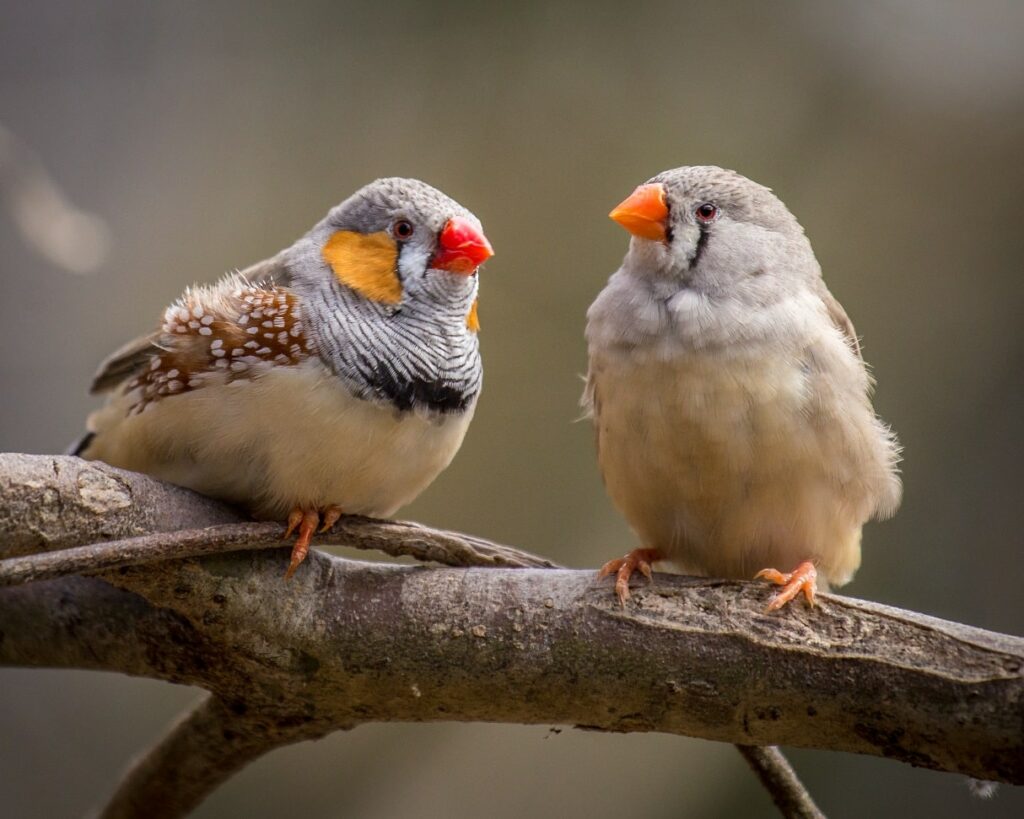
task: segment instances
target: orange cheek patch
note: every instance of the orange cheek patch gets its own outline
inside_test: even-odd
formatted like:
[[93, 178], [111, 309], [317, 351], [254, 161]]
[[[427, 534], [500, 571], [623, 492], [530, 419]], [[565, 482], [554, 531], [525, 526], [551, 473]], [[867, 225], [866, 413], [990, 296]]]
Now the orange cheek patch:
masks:
[[466, 323], [467, 328], [472, 332], [477, 333], [480, 329], [480, 324], [478, 314], [478, 299], [475, 299], [471, 306], [470, 310], [467, 316]]
[[329, 238], [322, 250], [322, 255], [340, 282], [373, 301], [389, 304], [398, 304], [402, 298], [402, 287], [396, 272], [398, 249], [390, 235], [384, 232], [365, 234], [349, 231], [337, 231]]

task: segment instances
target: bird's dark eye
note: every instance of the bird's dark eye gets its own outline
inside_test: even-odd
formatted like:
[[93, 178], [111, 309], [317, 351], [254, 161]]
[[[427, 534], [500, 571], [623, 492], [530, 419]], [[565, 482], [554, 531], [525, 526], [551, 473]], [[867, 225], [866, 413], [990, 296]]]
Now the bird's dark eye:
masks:
[[698, 221], [705, 224], [712, 222], [718, 216], [719, 210], [714, 204], [706, 202], [698, 206], [694, 212]]
[[407, 240], [414, 234], [414, 228], [412, 223], [407, 220], [397, 220], [392, 227], [392, 232], [395, 237], [400, 240]]

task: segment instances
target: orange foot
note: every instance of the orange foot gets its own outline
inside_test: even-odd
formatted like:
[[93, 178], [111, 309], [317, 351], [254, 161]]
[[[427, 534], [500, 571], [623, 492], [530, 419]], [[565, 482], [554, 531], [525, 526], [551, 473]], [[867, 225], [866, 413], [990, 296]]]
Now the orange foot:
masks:
[[764, 578], [775, 584], [782, 585], [783, 589], [771, 599], [766, 611], [770, 612], [783, 607], [802, 591], [810, 607], [814, 606], [817, 572], [815, 567], [811, 561], [805, 561], [799, 564], [791, 573], [782, 573], [774, 569], [764, 569], [755, 574], [755, 579]]
[[[285, 539], [291, 536], [292, 532], [298, 527], [298, 536], [293, 546], [290, 564], [285, 575], [285, 579], [290, 579], [298, 567], [306, 557], [312, 536], [316, 531], [322, 515], [317, 509], [310, 507], [306, 508], [296, 507], [289, 513], [287, 530], [285, 534]], [[323, 523], [319, 531], [324, 532], [336, 523], [343, 514], [338, 506], [329, 506], [323, 512]]]
[[625, 602], [630, 598], [629, 581], [632, 575], [639, 570], [649, 581], [652, 577], [651, 562], [663, 559], [663, 555], [657, 549], [636, 549], [621, 558], [611, 560], [603, 565], [598, 574], [599, 579], [612, 574], [616, 574], [615, 591], [621, 606], [625, 607]]

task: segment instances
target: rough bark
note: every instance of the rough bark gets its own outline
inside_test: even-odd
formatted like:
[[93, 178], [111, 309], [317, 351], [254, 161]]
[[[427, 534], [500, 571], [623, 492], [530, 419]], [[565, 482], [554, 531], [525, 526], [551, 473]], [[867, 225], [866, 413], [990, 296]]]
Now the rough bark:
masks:
[[[69, 576], [0, 589], [0, 664], [105, 669], [198, 685], [214, 696], [191, 717], [202, 731], [175, 731], [153, 753], [180, 760], [203, 730], [226, 730], [239, 739], [217, 770], [242, 766], [261, 742], [263, 750], [366, 722], [462, 720], [573, 725], [610, 731], [661, 731], [752, 746], [782, 744], [880, 755], [919, 766], [1019, 784], [1024, 781], [1024, 640], [840, 596], [824, 595], [814, 611], [796, 605], [772, 616], [764, 613], [766, 589], [760, 584], [658, 575], [623, 610], [593, 572], [532, 568], [432, 568], [361, 563], [314, 552], [290, 584], [282, 580], [288, 549], [255, 551], [248, 547], [279, 545], [280, 527], [253, 523], [246, 551], [138, 564], [139, 554], [92, 577]], [[139, 476], [69, 458], [0, 456], [0, 555], [24, 555], [109, 539], [139, 538], [184, 526], [237, 524], [238, 515], [191, 493]], [[432, 559], [486, 552], [485, 541], [417, 528], [409, 539]], [[402, 532], [402, 525], [356, 521], [335, 532], [332, 541], [376, 544]], [[509, 549], [502, 558], [525, 565], [533, 558]], [[147, 790], [138, 784], [111, 811]], [[181, 793], [184, 804], [205, 795]], [[13, 566], [0, 560], [0, 575]]]

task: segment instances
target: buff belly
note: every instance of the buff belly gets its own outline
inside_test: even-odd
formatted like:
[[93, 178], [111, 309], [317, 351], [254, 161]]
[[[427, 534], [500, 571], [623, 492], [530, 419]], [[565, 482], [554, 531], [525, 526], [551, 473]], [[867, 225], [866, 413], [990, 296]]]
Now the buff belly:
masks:
[[461, 444], [473, 414], [473, 406], [459, 414], [428, 415], [358, 399], [319, 363], [309, 361], [294, 367], [269, 367], [254, 378], [228, 381], [219, 374], [203, 387], [156, 401], [139, 414], [127, 414], [133, 397], [121, 394], [90, 418], [89, 427], [96, 435], [82, 456], [145, 473], [248, 508], [258, 517], [281, 519], [295, 506], [338, 506], [346, 513], [387, 517], [417, 497], [451, 461]]
[[838, 586], [850, 579], [860, 563], [860, 529], [867, 516], [868, 499], [850, 497], [843, 475], [850, 468], [844, 436], [850, 427], [840, 407], [825, 408], [802, 367], [792, 357], [693, 355], [683, 359], [602, 361], [595, 371], [599, 456], [609, 493], [647, 547], [658, 549], [686, 572], [722, 577], [749, 578], [759, 569], [771, 566], [788, 570], [804, 559], [814, 559], [825, 579]]

